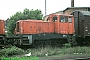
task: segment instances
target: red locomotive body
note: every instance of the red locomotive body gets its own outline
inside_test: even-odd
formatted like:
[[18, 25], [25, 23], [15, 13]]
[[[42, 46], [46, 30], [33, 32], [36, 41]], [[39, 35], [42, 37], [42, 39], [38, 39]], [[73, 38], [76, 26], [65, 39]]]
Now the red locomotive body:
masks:
[[47, 33], [54, 33], [54, 23], [52, 22], [42, 22], [42, 20], [19, 20], [17, 23], [16, 28], [16, 32], [14, 33], [19, 34], [34, 34]]
[[1, 35], [5, 35], [5, 31], [4, 20], [0, 20], [0, 33]]
[[40, 44], [41, 46], [43, 44], [44, 45], [48, 43], [53, 44], [51, 45], [55, 44], [54, 45], [57, 43], [61, 44], [64, 43], [70, 42], [71, 43], [75, 43], [74, 28], [74, 17], [71, 15], [56, 14], [50, 14], [49, 17], [48, 21], [44, 22], [46, 21], [36, 20], [19, 20], [16, 24], [15, 35], [21, 37], [17, 40], [14, 41], [18, 42], [19, 45], [36, 45], [36, 46]]

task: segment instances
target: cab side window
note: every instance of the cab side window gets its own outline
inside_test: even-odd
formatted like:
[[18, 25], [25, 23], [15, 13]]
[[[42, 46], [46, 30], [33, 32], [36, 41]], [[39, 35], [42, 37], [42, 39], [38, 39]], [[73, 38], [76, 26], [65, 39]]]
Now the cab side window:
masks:
[[69, 22], [72, 23], [72, 17], [69, 17]]
[[53, 22], [56, 22], [57, 20], [57, 16], [54, 16], [53, 18]]
[[60, 16], [60, 22], [64, 22], [64, 17], [62, 16]]
[[68, 17], [67, 16], [63, 17], [65, 18], [65, 22], [68, 22]]
[[60, 16], [60, 22], [68, 22], [68, 17], [66, 16]]
[[46, 21], [49, 21], [50, 18], [48, 17]]

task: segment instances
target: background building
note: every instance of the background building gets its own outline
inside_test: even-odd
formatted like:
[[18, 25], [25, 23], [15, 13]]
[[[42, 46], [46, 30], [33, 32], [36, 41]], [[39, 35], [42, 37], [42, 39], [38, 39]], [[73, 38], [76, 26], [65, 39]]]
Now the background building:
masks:
[[[67, 7], [65, 10], [61, 11], [59, 11], [51, 14], [69, 14], [69, 15], [73, 12], [78, 10], [79, 11], [90, 11], [90, 7], [74, 7], [74, 0], [71, 0], [71, 7]], [[47, 16], [44, 16], [44, 21], [46, 21], [49, 15], [45, 15]]]

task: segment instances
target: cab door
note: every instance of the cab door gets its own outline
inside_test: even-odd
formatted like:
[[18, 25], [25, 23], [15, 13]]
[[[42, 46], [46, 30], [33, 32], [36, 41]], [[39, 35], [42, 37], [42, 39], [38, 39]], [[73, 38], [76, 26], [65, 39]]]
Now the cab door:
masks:
[[73, 16], [72, 16], [68, 18], [68, 28], [69, 34], [73, 34], [74, 32], [74, 20]]
[[54, 24], [54, 33], [58, 33], [58, 16], [53, 16], [52, 21]]
[[68, 34], [68, 16], [60, 16], [59, 27], [59, 33], [64, 34]]

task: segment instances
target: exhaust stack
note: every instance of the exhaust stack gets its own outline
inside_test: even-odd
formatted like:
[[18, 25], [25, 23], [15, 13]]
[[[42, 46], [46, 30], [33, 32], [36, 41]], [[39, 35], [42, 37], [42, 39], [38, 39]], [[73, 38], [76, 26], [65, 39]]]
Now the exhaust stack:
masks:
[[71, 0], [71, 7], [74, 7], [74, 0]]

